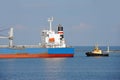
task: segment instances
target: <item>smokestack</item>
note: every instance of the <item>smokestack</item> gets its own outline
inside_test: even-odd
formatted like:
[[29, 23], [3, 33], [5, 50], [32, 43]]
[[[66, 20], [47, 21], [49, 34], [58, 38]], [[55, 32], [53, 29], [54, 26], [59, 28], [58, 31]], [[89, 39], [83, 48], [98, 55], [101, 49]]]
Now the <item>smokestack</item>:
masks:
[[63, 28], [59, 23], [58, 28], [58, 35], [59, 33], [61, 37], [60, 40], [63, 40], [64, 36]]

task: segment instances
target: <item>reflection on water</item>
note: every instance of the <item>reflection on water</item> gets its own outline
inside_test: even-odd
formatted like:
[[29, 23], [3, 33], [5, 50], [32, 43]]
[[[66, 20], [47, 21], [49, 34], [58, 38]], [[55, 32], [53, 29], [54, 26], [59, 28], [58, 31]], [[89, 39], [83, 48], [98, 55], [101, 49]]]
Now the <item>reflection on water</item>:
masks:
[[[61, 78], [59, 73], [62, 73], [64, 64], [63, 64], [66, 58], [55, 58], [49, 59], [51, 58], [47, 59], [43, 59], [45, 60], [44, 64], [44, 68], [45, 68], [43, 72], [44, 72], [45, 75], [44, 75], [44, 79], [47, 79], [45, 80], [49, 79], [54, 80], [52, 79], [56, 80]], [[41, 76], [42, 78], [43, 76], [43, 75]]]

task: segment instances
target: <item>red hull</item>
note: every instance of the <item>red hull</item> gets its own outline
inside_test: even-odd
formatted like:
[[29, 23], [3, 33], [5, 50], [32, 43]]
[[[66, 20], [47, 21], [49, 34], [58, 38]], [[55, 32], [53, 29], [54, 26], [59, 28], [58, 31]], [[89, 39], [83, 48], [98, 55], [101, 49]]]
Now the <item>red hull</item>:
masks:
[[0, 54], [0, 59], [9, 58], [60, 58], [69, 57], [73, 57], [73, 54], [46, 54], [48, 53], [40, 54], [29, 54], [26, 53], [22, 54]]

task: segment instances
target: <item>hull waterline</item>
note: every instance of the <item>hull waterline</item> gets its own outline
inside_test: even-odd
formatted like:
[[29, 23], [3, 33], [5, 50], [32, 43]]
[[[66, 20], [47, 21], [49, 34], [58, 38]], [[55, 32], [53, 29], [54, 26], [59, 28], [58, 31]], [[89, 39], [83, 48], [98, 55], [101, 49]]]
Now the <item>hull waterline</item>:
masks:
[[91, 52], [87, 52], [86, 55], [89, 56], [109, 56], [109, 54], [108, 53], [96, 54]]
[[67, 58], [72, 57], [75, 55], [71, 54], [49, 54], [45, 53], [39, 54], [29, 54], [25, 53], [23, 54], [0, 54], [0, 59], [11, 58], [66, 58], [69, 57]]

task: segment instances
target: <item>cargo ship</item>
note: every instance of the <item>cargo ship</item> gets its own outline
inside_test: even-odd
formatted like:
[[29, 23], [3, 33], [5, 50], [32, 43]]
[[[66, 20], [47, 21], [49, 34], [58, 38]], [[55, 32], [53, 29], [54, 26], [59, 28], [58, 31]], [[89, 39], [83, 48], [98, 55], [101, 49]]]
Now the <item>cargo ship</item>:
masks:
[[5, 38], [9, 39], [9, 44], [7, 45], [0, 45], [0, 59], [9, 58], [57, 58], [72, 57], [74, 56], [74, 48], [72, 47], [67, 46], [65, 42], [64, 35], [63, 27], [59, 24], [58, 26], [58, 30], [56, 33], [52, 28], [53, 16], [52, 18], [48, 18], [49, 26], [50, 24], [49, 30], [42, 30], [41, 37], [41, 43], [38, 43], [38, 45], [15, 45], [13, 44], [14, 34], [13, 28], [10, 28], [10, 29], [9, 33], [7, 37], [5, 36], [0, 36], [0, 39]]

